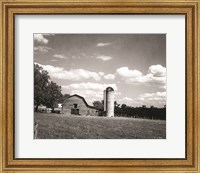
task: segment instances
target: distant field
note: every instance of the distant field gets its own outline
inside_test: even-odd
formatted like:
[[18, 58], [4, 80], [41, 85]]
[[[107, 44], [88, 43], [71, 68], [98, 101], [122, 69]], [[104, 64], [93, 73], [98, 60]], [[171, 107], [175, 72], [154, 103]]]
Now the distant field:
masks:
[[166, 138], [166, 121], [160, 120], [156, 120], [140, 119], [117, 117], [113, 118], [101, 117], [79, 116], [72, 115], [68, 116], [61, 114], [53, 114], [39, 113], [35, 113], [34, 121], [38, 122], [38, 138], [41, 139], [161, 139]]

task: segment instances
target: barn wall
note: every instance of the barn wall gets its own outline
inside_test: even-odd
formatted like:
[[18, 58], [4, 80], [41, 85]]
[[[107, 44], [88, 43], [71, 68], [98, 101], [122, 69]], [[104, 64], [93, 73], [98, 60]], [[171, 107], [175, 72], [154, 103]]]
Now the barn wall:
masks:
[[85, 115], [98, 116], [98, 113], [96, 109], [94, 109], [87, 107], [83, 100], [80, 98], [76, 96], [75, 96], [68, 98], [64, 104], [63, 105], [63, 113], [67, 115], [67, 114], [70, 115], [71, 113], [71, 109], [75, 108], [74, 107], [74, 104], [77, 104], [77, 109], [79, 109], [79, 115]]

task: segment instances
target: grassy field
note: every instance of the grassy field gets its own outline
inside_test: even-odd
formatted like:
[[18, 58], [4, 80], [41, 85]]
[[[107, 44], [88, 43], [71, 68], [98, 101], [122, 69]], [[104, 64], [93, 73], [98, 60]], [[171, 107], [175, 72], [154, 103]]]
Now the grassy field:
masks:
[[34, 117], [34, 121], [38, 123], [38, 137], [36, 138], [43, 139], [161, 139], [166, 138], [166, 121], [160, 120], [156, 120], [140, 119], [117, 117], [113, 118], [101, 117], [77, 116], [74, 115], [68, 116], [60, 114], [35, 113]]

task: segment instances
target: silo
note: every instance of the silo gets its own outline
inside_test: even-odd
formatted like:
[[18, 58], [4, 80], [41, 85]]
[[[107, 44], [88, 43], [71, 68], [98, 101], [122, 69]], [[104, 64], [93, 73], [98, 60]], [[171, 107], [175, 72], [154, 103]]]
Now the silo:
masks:
[[106, 90], [104, 90], [104, 94], [103, 92], [104, 96], [104, 99], [103, 97], [104, 103], [104, 111], [106, 111]]
[[106, 116], [109, 117], [114, 117], [114, 89], [111, 87], [107, 87], [106, 90]]

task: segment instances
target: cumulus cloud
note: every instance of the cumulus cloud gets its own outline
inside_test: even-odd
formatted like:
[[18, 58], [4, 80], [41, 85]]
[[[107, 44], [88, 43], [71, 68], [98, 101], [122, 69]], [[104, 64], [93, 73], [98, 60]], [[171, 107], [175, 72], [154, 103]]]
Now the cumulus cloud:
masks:
[[98, 72], [93, 72], [83, 69], [76, 69], [64, 70], [64, 68], [60, 67], [55, 67], [51, 65], [45, 65], [37, 64], [41, 66], [42, 66], [44, 70], [48, 71], [51, 77], [54, 78], [69, 80], [76, 81], [88, 79], [93, 79], [97, 81], [101, 79], [101, 73], [103, 72], [96, 73]]
[[155, 76], [158, 77], [162, 77], [166, 75], [166, 68], [160, 65], [153, 65], [149, 67], [149, 72]]
[[99, 72], [98, 73], [100, 76], [104, 76], [105, 73], [103, 72]]
[[120, 67], [122, 68], [118, 68], [116, 71], [117, 74], [122, 77], [133, 78], [139, 77], [143, 75], [142, 74], [140, 71], [134, 70], [129, 70], [129, 68], [127, 67]]
[[95, 83], [88, 82], [86, 83], [76, 83], [65, 86], [62, 86], [66, 89], [73, 90], [90, 90], [99, 91], [103, 92], [108, 86], [112, 87], [115, 90], [117, 90], [117, 88], [116, 84], [107, 84], [103, 83], [105, 84]]
[[142, 105], [146, 105], [148, 107], [152, 106], [159, 107], [164, 107], [165, 104], [166, 106], [166, 92], [157, 92], [153, 93], [147, 93], [141, 94], [137, 97], [135, 98], [125, 97], [121, 99], [120, 98], [118, 102], [121, 104], [125, 104], [129, 106], [137, 107], [141, 107]]
[[104, 76], [104, 79], [109, 80], [114, 80], [115, 79], [115, 75], [111, 74], [108, 74]]
[[43, 36], [45, 35], [41, 34], [34, 34], [34, 41], [35, 41], [42, 44], [47, 44], [48, 43], [48, 39]]
[[129, 97], [124, 97], [122, 98], [117, 100], [117, 103], [122, 104], [120, 105], [125, 104], [128, 106], [134, 106], [134, 99]]
[[67, 59], [67, 57], [65, 55], [55, 54], [54, 53], [53, 57], [63, 59]]
[[108, 56], [100, 55], [95, 58], [98, 59], [99, 59], [103, 61], [108, 61], [112, 59], [112, 57]]
[[[166, 96], [166, 92], [158, 92], [154, 93], [147, 93], [140, 95], [141, 98], [145, 98], [149, 99], [153, 98], [158, 98], [158, 97], [163, 99], [164, 98], [165, 100]], [[156, 99], [156, 100], [157, 100], [158, 99]]]
[[35, 53], [39, 52], [43, 53], [50, 52], [48, 51], [52, 50], [52, 48], [45, 46], [36, 46], [38, 47], [34, 47], [34, 51]]
[[141, 94], [136, 100], [136, 101], [140, 102], [144, 105], [151, 106], [164, 107], [162, 106], [166, 105], [166, 92], [158, 92], [154, 93], [149, 93]]
[[160, 89], [166, 89], [166, 68], [160, 65], [154, 65], [150, 66], [147, 74], [145, 75], [143, 75], [140, 71], [136, 70], [131, 70], [127, 67], [122, 67], [117, 69], [116, 71], [116, 75], [117, 75], [124, 81], [128, 84], [139, 85], [156, 86]]
[[125, 103], [129, 102], [132, 102], [133, 100], [133, 99], [129, 97], [125, 97], [121, 99], [120, 98], [120, 102], [127, 102]]
[[45, 37], [56, 35], [55, 34], [51, 34], [47, 33], [48, 34], [34, 34], [33, 38], [34, 36], [34, 41], [38, 42], [36, 43], [44, 44], [48, 44], [49, 40]]
[[108, 43], [104, 43], [100, 42], [102, 43], [97, 43], [97, 45], [95, 46], [99, 47], [103, 47], [111, 45], [111, 43], [107, 42]]
[[[72, 94], [70, 95], [77, 94], [83, 96], [87, 101], [90, 104], [92, 104], [93, 101], [98, 100], [103, 100], [103, 92], [108, 86], [112, 87], [115, 91], [117, 91], [117, 87], [116, 84], [104, 84], [87, 82], [88, 83], [76, 83], [68, 85], [62, 86], [62, 87], [66, 92]], [[119, 95], [122, 93], [118, 92], [114, 92], [117, 94], [115, 95]]]
[[132, 101], [134, 99], [127, 97], [125, 97], [121, 100]]

